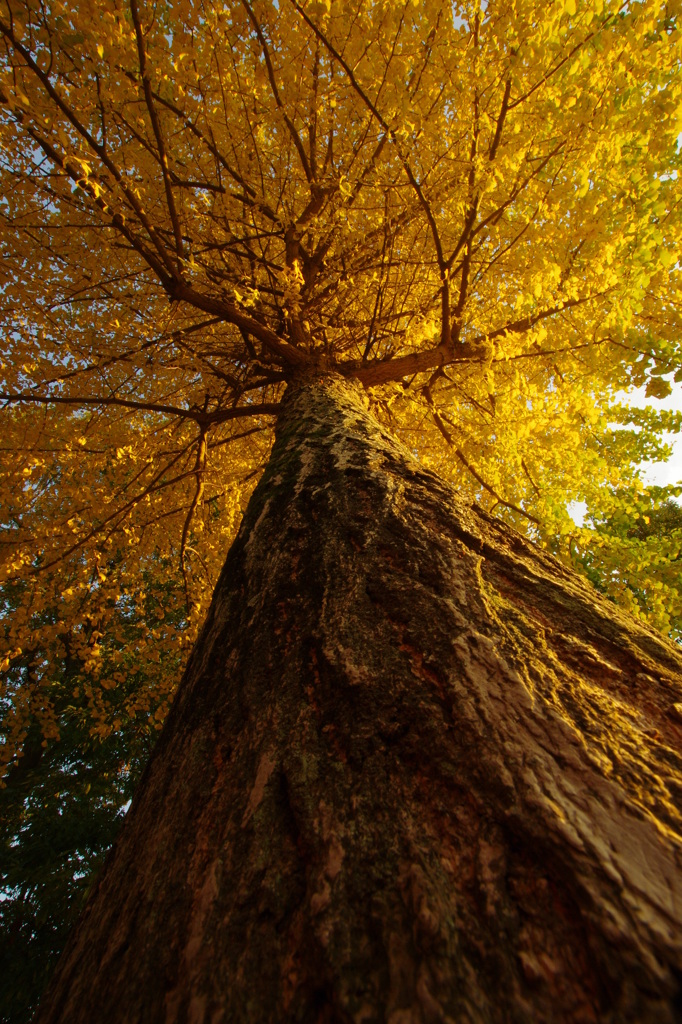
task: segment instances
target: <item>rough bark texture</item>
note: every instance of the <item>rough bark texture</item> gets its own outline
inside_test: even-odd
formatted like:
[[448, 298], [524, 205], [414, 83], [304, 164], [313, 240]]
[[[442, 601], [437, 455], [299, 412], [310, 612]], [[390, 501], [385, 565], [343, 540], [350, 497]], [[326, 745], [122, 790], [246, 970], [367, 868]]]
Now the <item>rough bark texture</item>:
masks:
[[117, 843], [74, 935], [38, 1019], [71, 1024], [182, 1024], [516, 1022], [671, 1022], [681, 1020], [682, 906], [682, 724], [674, 706], [682, 701], [682, 659], [676, 649], [599, 598], [582, 580], [485, 513], [461, 506], [454, 493], [376, 424], [356, 386], [334, 376], [300, 385], [288, 398], [269, 466], [251, 501], [169, 718]]

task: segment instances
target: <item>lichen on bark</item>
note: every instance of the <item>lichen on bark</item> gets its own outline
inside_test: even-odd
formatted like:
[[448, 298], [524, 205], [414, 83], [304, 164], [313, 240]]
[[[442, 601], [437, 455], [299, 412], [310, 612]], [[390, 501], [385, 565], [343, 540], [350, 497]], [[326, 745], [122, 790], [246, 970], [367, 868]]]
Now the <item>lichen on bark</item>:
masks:
[[299, 382], [286, 400], [268, 468], [253, 496], [168, 720], [120, 836], [65, 955], [38, 1019], [47, 1022], [340, 1022], [408, 1024], [439, 1022], [671, 1022], [679, 1020], [682, 941], [682, 726], [672, 708], [682, 700], [682, 657], [671, 645], [600, 598], [575, 574], [478, 508], [465, 508], [450, 487], [426, 470], [374, 420], [358, 386], [332, 373]]

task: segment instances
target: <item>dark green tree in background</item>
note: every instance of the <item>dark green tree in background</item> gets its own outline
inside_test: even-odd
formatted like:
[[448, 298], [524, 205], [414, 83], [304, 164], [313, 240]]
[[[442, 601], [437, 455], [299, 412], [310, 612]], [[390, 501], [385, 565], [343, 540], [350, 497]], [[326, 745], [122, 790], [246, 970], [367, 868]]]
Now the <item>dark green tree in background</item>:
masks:
[[[23, 757], [12, 765], [0, 790], [0, 1021], [4, 1024], [23, 1024], [30, 1020], [69, 933], [81, 911], [92, 881], [117, 833], [156, 736], [162, 714], [160, 697], [144, 671], [135, 671], [135, 645], [141, 630], [162, 625], [157, 612], [164, 595], [150, 587], [152, 595], [143, 605], [121, 604], [119, 622], [125, 642], [106, 635], [97, 639], [104, 652], [105, 669], [114, 649], [122, 654], [127, 665], [126, 686], [109, 690], [109, 713], [113, 720], [129, 689], [150, 691], [156, 696], [148, 714], [134, 718], [121, 714], [118, 728], [107, 735], [93, 735], [81, 657], [69, 656], [69, 634], [62, 636], [64, 657], [51, 665], [51, 688], [58, 738], [48, 744], [37, 721], [31, 725], [23, 747]], [[44, 653], [38, 649], [13, 662], [0, 710], [3, 720], [11, 710], [12, 686], [30, 685], [31, 675]], [[6, 586], [2, 596], [2, 621], [6, 626], [20, 596]], [[51, 621], [59, 627], [58, 608], [51, 613]], [[182, 620], [167, 624], [163, 623], [182, 630]], [[178, 666], [166, 665], [171, 676]], [[42, 626], [50, 613], [41, 613]]]

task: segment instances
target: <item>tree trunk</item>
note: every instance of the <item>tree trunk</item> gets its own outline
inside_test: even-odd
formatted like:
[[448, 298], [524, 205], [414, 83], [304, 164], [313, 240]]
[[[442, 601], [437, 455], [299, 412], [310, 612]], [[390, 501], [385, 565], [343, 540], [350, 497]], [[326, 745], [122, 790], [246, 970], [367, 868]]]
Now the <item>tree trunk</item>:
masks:
[[599, 597], [581, 578], [481, 510], [463, 507], [453, 492], [375, 422], [357, 386], [331, 374], [290, 388], [271, 457], [227, 560], [203, 630], [129, 814], [38, 1015], [39, 1024], [181, 1024], [516, 1022], [670, 1022], [682, 1020], [682, 756], [682, 658], [676, 648]]

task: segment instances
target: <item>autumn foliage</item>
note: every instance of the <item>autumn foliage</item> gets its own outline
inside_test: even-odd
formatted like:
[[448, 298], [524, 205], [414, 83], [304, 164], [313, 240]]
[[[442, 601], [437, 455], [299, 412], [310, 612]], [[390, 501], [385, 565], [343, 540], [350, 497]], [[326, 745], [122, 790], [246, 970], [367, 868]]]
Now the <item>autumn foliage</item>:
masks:
[[[466, 3], [329, 0], [194, 2], [4, 0], [2, 7], [0, 205], [2, 361], [1, 557], [5, 762], [11, 763], [36, 727], [47, 745], [57, 739], [65, 706], [91, 735], [105, 737], [133, 718], [152, 730], [161, 721], [251, 489], [269, 453], [272, 427], [287, 379], [306, 368], [331, 367], [367, 385], [377, 416], [465, 495], [590, 572], [596, 584], [666, 631], [680, 631], [679, 520], [656, 532], [641, 530], [675, 491], [649, 492], [638, 479], [638, 462], [666, 455], [661, 430], [680, 431], [680, 413], [630, 412], [614, 398], [625, 387], [644, 384], [653, 398], [665, 396], [681, 359], [679, 247], [681, 219], [677, 137], [682, 127], [680, 3], [567, 1]], [[587, 502], [586, 525], [577, 528], [567, 509], [572, 501]]]

